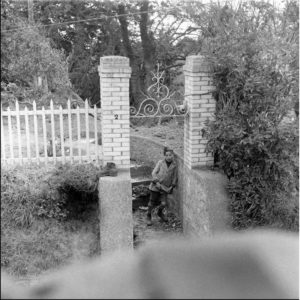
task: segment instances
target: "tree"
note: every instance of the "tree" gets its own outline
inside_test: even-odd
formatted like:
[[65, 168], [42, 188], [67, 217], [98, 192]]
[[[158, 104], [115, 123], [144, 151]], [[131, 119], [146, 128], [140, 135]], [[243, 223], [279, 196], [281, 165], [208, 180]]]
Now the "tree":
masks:
[[45, 86], [44, 84], [42, 93], [47, 94], [49, 86], [49, 92], [53, 92], [56, 90], [70, 86], [67, 64], [64, 55], [61, 50], [53, 49], [50, 44], [50, 40], [45, 37], [37, 28], [29, 26], [28, 21], [22, 17], [22, 11], [18, 16], [18, 11], [12, 2], [6, 1], [1, 3], [3, 11], [1, 11], [4, 22], [2, 26], [1, 50], [3, 55], [1, 66], [1, 72], [2, 78], [6, 83], [13, 82], [20, 86], [29, 88], [34, 92], [40, 89], [39, 85], [36, 81], [37, 75], [41, 74], [44, 78]]
[[[105, 55], [116, 55], [120, 54], [120, 45], [119, 30], [117, 22], [112, 18], [106, 19], [103, 17], [112, 13], [107, 5], [101, 2], [70, 1], [66, 2], [56, 1], [44, 1], [35, 3], [36, 16], [43, 24], [48, 25], [47, 34], [52, 41], [54, 47], [65, 50], [64, 51], [68, 57], [68, 62], [70, 79], [77, 93], [84, 99], [89, 99], [92, 104], [99, 103], [99, 78], [97, 69], [99, 62], [99, 57]], [[54, 25], [60, 23], [67, 23], [62, 25]], [[81, 21], [91, 19], [91, 21]]]
[[[142, 95], [153, 81], [151, 71], [155, 70], [157, 63], [162, 64], [161, 69], [165, 70], [170, 84], [172, 79], [171, 73], [173, 66], [178, 66], [178, 58], [185, 59], [185, 56], [193, 51], [193, 47], [185, 47], [180, 41], [185, 38], [185, 35], [193, 32], [198, 29], [190, 28], [179, 31], [184, 24], [183, 20], [186, 16], [170, 2], [166, 1], [162, 3], [146, 0], [144, 1], [95, 1], [91, 3], [80, 1], [46, 1], [34, 3], [35, 15], [36, 19], [46, 25], [52, 25], [47, 28], [47, 36], [51, 39], [53, 46], [64, 50], [68, 57], [70, 78], [77, 92], [84, 98], [91, 98], [93, 103], [99, 102], [99, 84], [97, 68], [100, 56], [107, 55], [124, 55], [129, 57], [132, 70], [132, 75], [130, 81], [130, 87], [131, 103], [137, 105], [142, 98]], [[165, 29], [165, 23], [171, 14], [177, 27]], [[55, 23], [66, 23], [59, 26], [54, 26]], [[159, 21], [161, 15], [163, 22]], [[179, 43], [179, 48], [174, 46]], [[94, 19], [88, 22], [84, 20]]]
[[139, 57], [134, 52], [129, 36], [128, 24], [126, 16], [125, 17], [126, 12], [124, 3], [119, 3], [117, 13], [118, 11], [118, 18], [120, 25], [123, 45], [125, 54], [130, 60], [130, 65], [132, 69], [132, 73], [131, 75], [130, 82], [131, 100], [131, 104], [136, 103], [141, 96], [141, 92], [140, 65]]

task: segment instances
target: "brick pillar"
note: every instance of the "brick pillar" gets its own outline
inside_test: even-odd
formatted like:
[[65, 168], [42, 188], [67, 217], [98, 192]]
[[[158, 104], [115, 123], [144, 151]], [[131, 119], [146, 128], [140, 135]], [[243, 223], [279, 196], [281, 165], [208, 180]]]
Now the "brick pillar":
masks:
[[208, 166], [213, 164], [213, 157], [211, 153], [205, 153], [205, 148], [207, 144], [207, 140], [202, 137], [202, 129], [205, 127], [204, 122], [208, 119], [214, 118], [215, 108], [216, 104], [211, 92], [215, 88], [212, 84], [212, 78], [211, 69], [208, 63], [203, 56], [197, 55], [187, 56], [185, 67], [184, 65], [185, 85], [185, 99], [187, 102], [189, 110], [189, 114], [185, 121], [184, 130], [184, 160], [186, 165], [190, 168], [201, 166]]
[[106, 56], [100, 58], [99, 75], [100, 75], [101, 115], [102, 137], [103, 159], [103, 163], [112, 162], [116, 164], [117, 168], [126, 169], [130, 168], [130, 142], [129, 105], [129, 82], [131, 71], [128, 58], [119, 56]]

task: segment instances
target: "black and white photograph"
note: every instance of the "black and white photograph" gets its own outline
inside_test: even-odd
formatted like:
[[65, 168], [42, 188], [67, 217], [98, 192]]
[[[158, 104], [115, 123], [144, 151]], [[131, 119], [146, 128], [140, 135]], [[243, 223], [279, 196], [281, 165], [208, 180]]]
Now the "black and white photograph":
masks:
[[1, 0], [1, 299], [299, 299], [299, 0]]

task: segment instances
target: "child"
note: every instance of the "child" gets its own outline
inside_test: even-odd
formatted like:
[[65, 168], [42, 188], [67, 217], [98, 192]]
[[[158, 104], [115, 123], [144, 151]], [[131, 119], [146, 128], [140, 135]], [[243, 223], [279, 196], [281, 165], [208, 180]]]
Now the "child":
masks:
[[165, 159], [159, 160], [152, 173], [153, 179], [149, 187], [150, 191], [150, 200], [148, 204], [147, 221], [147, 225], [150, 226], [152, 225], [151, 216], [152, 211], [154, 207], [159, 206], [157, 214], [162, 220], [162, 221], [167, 222], [167, 220], [162, 212], [166, 205], [167, 195], [168, 193], [172, 193], [173, 188], [176, 187], [177, 181], [177, 166], [174, 160], [174, 155], [173, 151], [165, 146], [164, 153]]

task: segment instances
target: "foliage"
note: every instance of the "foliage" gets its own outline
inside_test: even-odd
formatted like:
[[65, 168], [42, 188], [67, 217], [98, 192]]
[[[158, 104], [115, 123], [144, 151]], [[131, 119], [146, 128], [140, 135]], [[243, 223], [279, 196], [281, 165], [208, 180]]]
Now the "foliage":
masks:
[[[50, 39], [53, 47], [64, 51], [67, 55], [68, 69], [70, 79], [75, 90], [83, 99], [89, 99], [93, 105], [99, 102], [99, 96], [100, 94], [98, 69], [99, 61], [99, 57], [106, 55], [122, 55], [120, 50], [121, 42], [118, 23], [115, 18], [108, 18], [98, 19], [102, 16], [109, 16], [114, 13], [113, 4], [108, 1], [100, 2], [96, 1], [92, 2], [80, 1], [41, 1], [34, 3], [35, 18], [45, 25], [50, 25], [54, 23], [60, 23], [67, 22], [67, 24], [59, 26], [52, 26], [46, 27], [47, 35]], [[94, 19], [94, 21], [86, 21], [71, 23], [75, 20], [84, 20]]]
[[[31, 102], [33, 99], [38, 100], [46, 94], [70, 87], [70, 82], [68, 74], [68, 65], [63, 51], [52, 47], [50, 39], [45, 37], [44, 33], [36, 27], [29, 27], [28, 21], [23, 17], [22, 11], [19, 7], [20, 3], [8, 1], [3, 1], [1, 4], [1, 52], [2, 56], [1, 61], [1, 102], [13, 102], [16, 100]], [[42, 85], [38, 84], [39, 76], [42, 80]], [[12, 83], [17, 87], [9, 88]], [[17, 27], [23, 30], [13, 30]]]
[[[139, 99], [134, 99], [141, 96], [140, 91], [145, 91], [151, 80], [151, 73], [158, 62], [162, 65], [167, 74], [168, 84], [172, 82], [175, 66], [184, 64], [177, 60], [184, 60], [186, 55], [192, 52], [196, 44], [195, 40], [189, 39], [185, 36], [196, 31], [193, 27], [186, 28], [187, 15], [177, 8], [178, 3], [174, 3], [170, 1], [123, 1], [119, 1], [96, 1], [92, 2], [80, 1], [38, 1], [34, 3], [34, 14], [36, 21], [48, 26], [45, 29], [53, 47], [63, 50], [67, 56], [70, 79], [77, 93], [84, 99], [88, 99], [94, 104], [99, 102], [99, 83], [98, 70], [99, 58], [106, 55], [120, 55], [129, 57], [132, 69], [131, 84], [130, 90], [132, 102], [137, 104]], [[54, 23], [64, 23], [63, 25], [53, 26]], [[185, 38], [187, 42], [180, 42]], [[122, 17], [113, 17], [120, 14]], [[171, 19], [172, 26], [168, 23]]]
[[[3, 63], [1, 67], [2, 75], [15, 82], [25, 80], [24, 84], [28, 84], [28, 80], [38, 71], [46, 71], [50, 90], [57, 88], [56, 85], [67, 83], [66, 70], [68, 71], [70, 80], [74, 89], [82, 99], [88, 99], [93, 104], [99, 103], [100, 90], [98, 70], [99, 58], [106, 55], [120, 55], [129, 57], [132, 70], [130, 83], [131, 104], [138, 104], [147, 88], [151, 83], [151, 71], [155, 70], [158, 62], [166, 73], [167, 84], [171, 85], [177, 73], [182, 72], [179, 68], [187, 55], [195, 52], [197, 47], [197, 41], [189, 36], [199, 30], [190, 25], [188, 15], [182, 7], [187, 6], [177, 1], [159, 1], [155, 0], [133, 1], [95, 1], [91, 2], [81, 1], [45, 1], [33, 1], [35, 25], [44, 31], [38, 30], [34, 27], [26, 30], [18, 30], [4, 33], [1, 40]], [[7, 30], [28, 26], [27, 21], [28, 9], [26, 1], [19, 1], [3, 0], [1, 4], [1, 17], [3, 21], [2, 30]], [[20, 56], [18, 49], [25, 49], [24, 57]], [[20, 74], [15, 71], [21, 69]]]
[[[67, 263], [73, 256], [75, 251], [81, 251], [74, 246], [74, 241], [81, 232], [87, 237], [87, 255], [93, 255], [98, 252], [99, 237], [98, 216], [95, 199], [96, 185], [95, 181], [98, 177], [99, 169], [90, 165], [58, 166], [37, 169], [35, 165], [23, 167], [2, 167], [1, 172], [1, 267], [13, 275], [24, 275], [29, 274], [34, 275]], [[79, 190], [77, 198], [73, 198], [74, 194], [68, 193], [71, 187]], [[83, 191], [88, 195], [82, 203], [80, 196]], [[79, 180], [79, 172], [83, 179]], [[65, 176], [71, 177], [65, 180]]]
[[203, 40], [202, 50], [213, 65], [216, 89], [217, 111], [215, 121], [209, 123], [207, 134], [209, 139], [208, 150], [214, 152], [218, 157], [218, 163], [230, 180], [228, 188], [231, 195], [232, 224], [234, 228], [246, 228], [252, 226], [268, 225], [287, 229], [298, 230], [298, 161], [299, 151], [298, 146], [299, 136], [297, 119], [294, 115], [294, 122], [289, 116], [298, 100], [299, 68], [297, 63], [298, 57], [298, 19], [292, 16], [287, 19], [288, 13], [298, 14], [298, 2], [289, 2], [282, 13], [277, 11], [271, 4], [262, 1], [258, 2], [241, 3], [236, 10], [228, 5], [223, 7], [211, 6], [210, 34]]
[[[29, 84], [33, 81], [34, 76], [37, 74], [45, 74], [47, 81], [49, 90], [56, 90], [61, 86], [65, 87], [70, 85], [68, 74], [68, 67], [63, 52], [59, 50], [55, 49], [50, 46], [50, 41], [42, 35], [35, 29], [29, 29], [24, 32], [17, 32], [7, 37], [13, 46], [10, 48], [11, 54], [10, 56], [11, 62], [8, 67], [10, 74], [13, 79], [20, 77]], [[19, 26], [24, 26], [27, 24], [20, 21]]]
[[8, 225], [19, 228], [29, 228], [33, 223], [35, 219], [47, 218], [60, 220], [64, 220], [71, 217], [78, 218], [81, 212], [86, 209], [88, 204], [97, 200], [97, 187], [99, 175], [99, 169], [91, 164], [73, 165], [66, 164], [58, 166], [47, 172], [43, 171], [37, 178], [35, 174], [29, 173], [27, 178], [18, 167], [3, 169], [1, 173], [1, 191], [2, 201], [1, 212], [2, 226]]
[[[2, 34], [1, 45], [5, 44], [6, 58], [2, 61], [3, 67], [7, 72], [7, 76], [6, 77], [9, 82], [20, 82], [25, 84], [32, 87], [35, 75], [44, 74], [46, 75], [49, 90], [55, 90], [62, 86], [70, 86], [70, 82], [68, 76], [68, 70], [65, 58], [62, 51], [52, 48], [50, 44], [50, 40], [46, 38], [34, 27], [29, 27], [28, 29], [20, 31], [5, 32]], [[17, 18], [18, 21], [16, 25], [21, 28], [28, 27], [27, 22]], [[10, 30], [11, 26], [6, 26], [3, 30]]]
[[73, 189], [79, 192], [94, 193], [97, 189], [100, 170], [99, 168], [95, 166], [91, 163], [87, 164], [80, 164], [76, 165], [72, 164], [65, 164], [58, 167], [56, 173], [54, 174], [56, 178], [60, 182], [60, 189], [66, 191]]
[[47, 183], [52, 189], [44, 189], [45, 194], [50, 198], [54, 195], [54, 199], [58, 199], [55, 194], [58, 192], [60, 196], [59, 200], [56, 205], [56, 209], [58, 209], [58, 213], [60, 213], [60, 207], [63, 207], [64, 215], [65, 218], [80, 218], [85, 211], [89, 208], [92, 203], [97, 201], [98, 197], [98, 181], [100, 173], [100, 169], [91, 164], [79, 164], [77, 165], [65, 164], [57, 167]]

